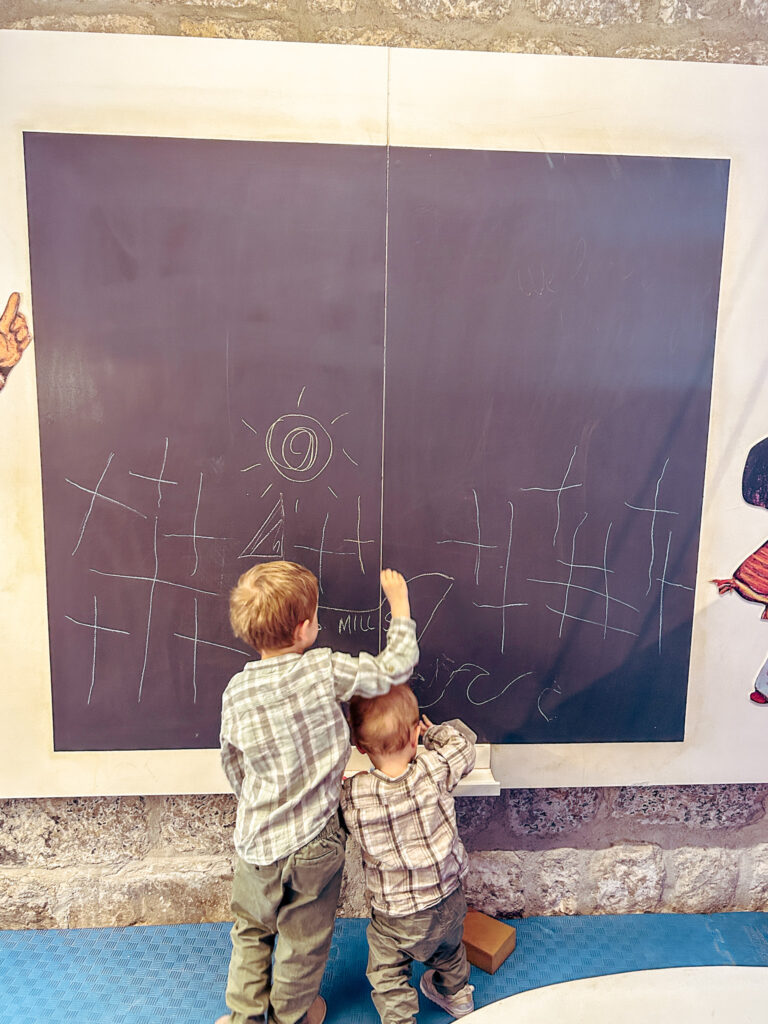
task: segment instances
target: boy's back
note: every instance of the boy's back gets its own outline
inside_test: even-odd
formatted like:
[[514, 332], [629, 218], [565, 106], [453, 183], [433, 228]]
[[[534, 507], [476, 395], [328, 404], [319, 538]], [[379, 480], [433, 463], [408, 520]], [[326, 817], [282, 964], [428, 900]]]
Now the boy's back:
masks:
[[418, 653], [412, 620], [397, 617], [390, 626], [385, 660], [362, 653], [357, 659], [325, 648], [281, 655], [247, 664], [230, 682], [223, 696], [221, 737], [223, 765], [239, 801], [234, 845], [239, 855], [252, 864], [268, 864], [298, 848], [318, 833], [338, 802], [342, 774], [349, 756], [349, 731], [339, 703], [356, 694], [371, 696], [409, 677]]
[[474, 734], [466, 725], [457, 721], [431, 726], [424, 735], [424, 748], [398, 777], [392, 778], [377, 769], [356, 775], [344, 782], [342, 792], [342, 809], [350, 833], [362, 846], [366, 881], [374, 907], [387, 915], [400, 916], [433, 906], [456, 888], [468, 870], [467, 856], [457, 832], [452, 791], [464, 775], [471, 771], [475, 761]]

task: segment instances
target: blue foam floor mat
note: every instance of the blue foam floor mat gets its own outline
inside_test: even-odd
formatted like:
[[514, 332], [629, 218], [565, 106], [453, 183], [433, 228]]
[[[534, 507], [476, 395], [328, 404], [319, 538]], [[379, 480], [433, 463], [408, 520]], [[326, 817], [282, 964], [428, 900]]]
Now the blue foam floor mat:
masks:
[[[230, 951], [229, 924], [200, 924], [54, 931], [0, 931], [0, 1024], [157, 1024], [171, 1021], [186, 1024], [209, 1024], [226, 1011], [223, 997]], [[727, 965], [768, 966], [768, 913], [734, 913], [709, 915], [646, 915], [530, 918], [509, 922], [517, 928], [517, 949], [493, 976], [472, 968], [476, 1008], [528, 989], [586, 977], [668, 967]], [[365, 920], [338, 919], [322, 989], [328, 1004], [327, 1024], [378, 1024], [365, 973], [366, 957]], [[452, 1018], [421, 997], [420, 1024], [446, 1024]], [[415, 964], [413, 978], [418, 979], [423, 969]]]

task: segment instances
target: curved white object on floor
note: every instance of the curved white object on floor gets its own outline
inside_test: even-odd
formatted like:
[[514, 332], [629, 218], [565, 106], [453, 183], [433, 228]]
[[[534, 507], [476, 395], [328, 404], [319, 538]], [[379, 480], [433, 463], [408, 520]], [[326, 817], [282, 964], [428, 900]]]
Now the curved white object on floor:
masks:
[[768, 967], [715, 966], [661, 969], [602, 976], [557, 984], [521, 993], [490, 1004], [461, 1019], [469, 1024], [545, 1024], [549, 1021], [559, 1024], [765, 1024], [768, 1019]]

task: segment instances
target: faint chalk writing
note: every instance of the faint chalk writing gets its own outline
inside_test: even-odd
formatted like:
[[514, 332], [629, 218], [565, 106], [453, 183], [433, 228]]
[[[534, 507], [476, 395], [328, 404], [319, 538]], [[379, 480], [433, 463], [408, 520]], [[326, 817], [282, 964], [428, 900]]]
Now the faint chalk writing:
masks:
[[537, 700], [537, 708], [542, 717], [548, 722], [553, 721], [557, 716], [553, 715], [549, 717], [542, 708], [542, 701], [545, 696], [550, 693], [555, 693], [562, 696], [562, 689], [555, 683], [552, 687], [548, 687], [542, 690]]
[[[439, 572], [417, 574], [406, 579], [411, 593], [412, 601], [422, 599], [418, 589], [412, 587], [418, 580], [433, 578], [438, 578], [447, 581], [447, 586], [434, 605], [417, 637], [420, 642], [435, 617], [439, 609], [449, 594], [454, 584], [454, 577]], [[366, 608], [352, 607], [342, 607], [320, 604], [320, 610], [362, 616], [369, 614], [378, 614], [386, 603], [382, 597], [377, 604]], [[422, 616], [418, 616], [417, 621], [421, 620]]]
[[348, 614], [343, 618], [339, 618], [338, 629], [338, 634], [360, 632], [371, 632], [378, 631], [378, 617], [372, 622], [372, 618], [371, 614]]
[[[530, 671], [521, 673], [511, 680], [499, 691], [491, 696], [484, 699], [476, 699], [472, 694], [472, 688], [483, 680], [490, 678], [490, 674], [487, 669], [473, 662], [466, 662], [451, 671], [448, 678], [439, 695], [428, 703], [419, 701], [421, 709], [427, 709], [439, 703], [458, 679], [461, 683], [469, 676], [465, 689], [466, 696], [470, 703], [476, 706], [481, 706], [498, 699], [508, 690], [522, 679], [532, 675]], [[438, 658], [435, 670], [435, 677], [442, 666]]]

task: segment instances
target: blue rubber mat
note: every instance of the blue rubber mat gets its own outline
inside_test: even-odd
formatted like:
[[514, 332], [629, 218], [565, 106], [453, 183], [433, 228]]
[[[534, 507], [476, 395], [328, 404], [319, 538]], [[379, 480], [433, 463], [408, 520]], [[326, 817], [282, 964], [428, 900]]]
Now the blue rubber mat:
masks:
[[[58, 931], [0, 931], [0, 1024], [158, 1024], [170, 1021], [186, 1024], [209, 1024], [227, 1010], [223, 998], [230, 950], [229, 925], [221, 924]], [[511, 922], [517, 929], [517, 949], [493, 977], [472, 968], [476, 1007], [521, 991], [585, 977], [667, 967], [725, 965], [768, 966], [768, 913], [736, 913], [715, 915], [648, 915], [530, 918]], [[327, 1024], [378, 1024], [365, 974], [366, 959], [365, 920], [338, 920], [322, 990], [328, 1004]], [[446, 1024], [451, 1018], [421, 997], [420, 1024]], [[418, 979], [423, 969], [415, 964], [414, 979]]]

